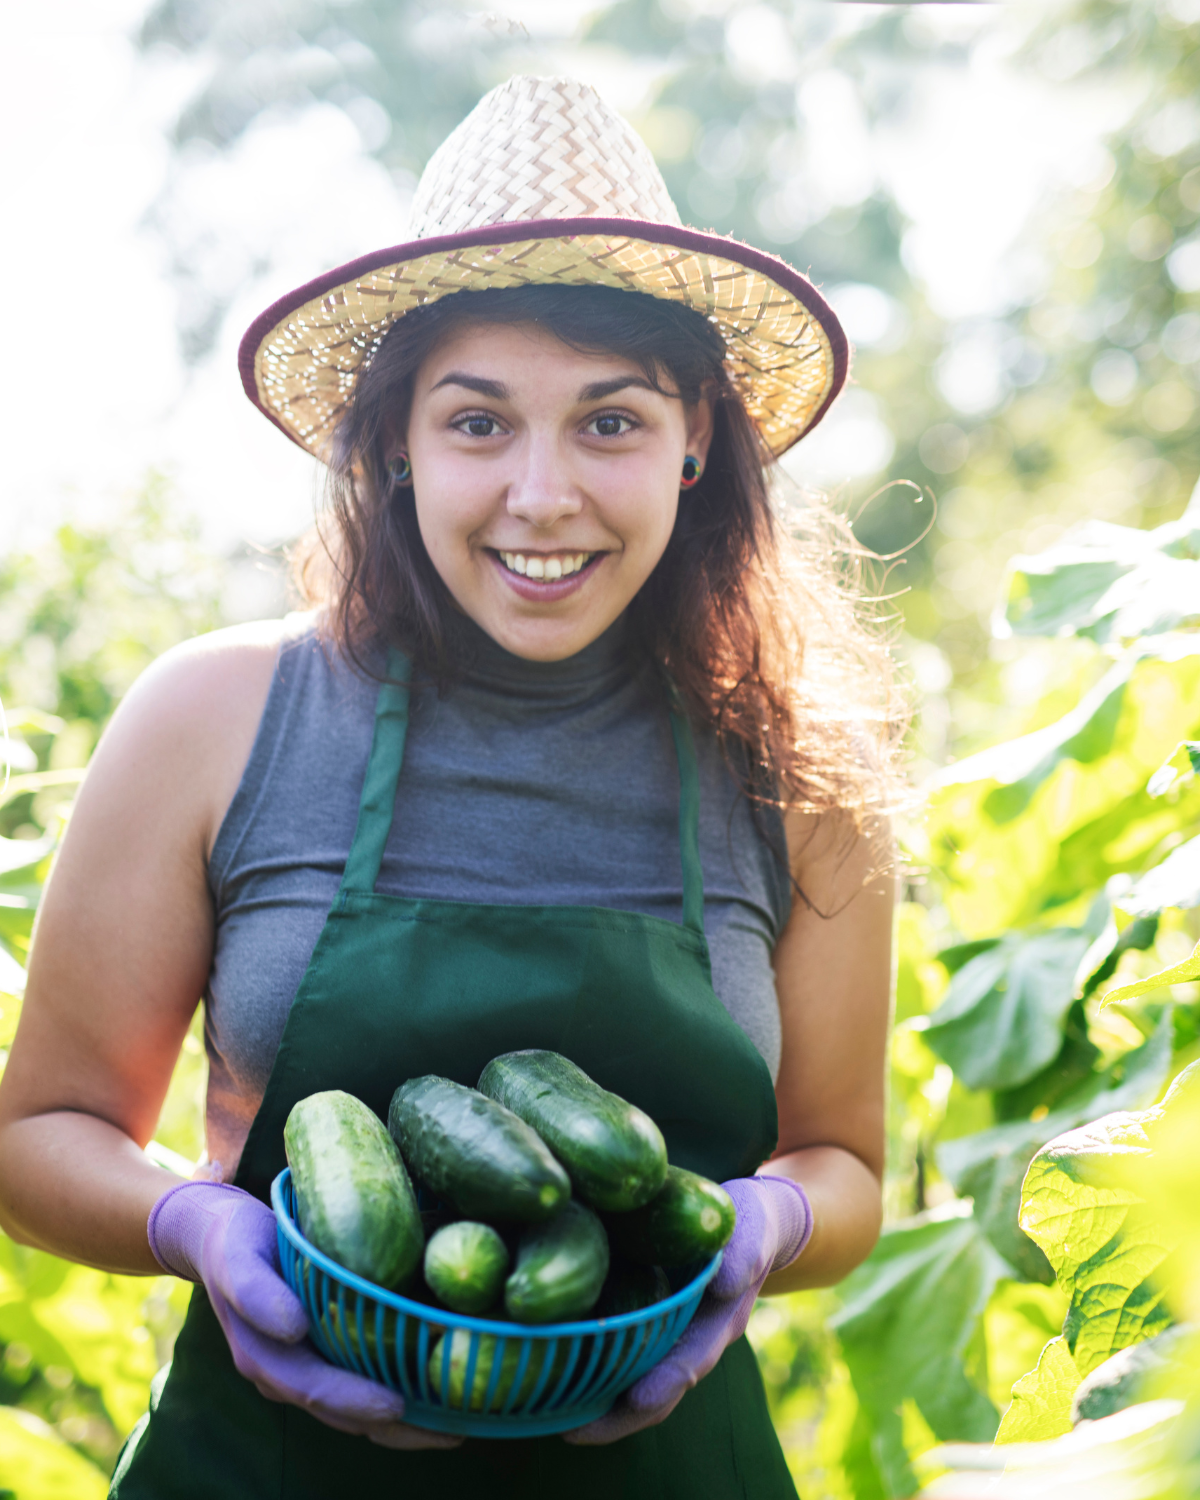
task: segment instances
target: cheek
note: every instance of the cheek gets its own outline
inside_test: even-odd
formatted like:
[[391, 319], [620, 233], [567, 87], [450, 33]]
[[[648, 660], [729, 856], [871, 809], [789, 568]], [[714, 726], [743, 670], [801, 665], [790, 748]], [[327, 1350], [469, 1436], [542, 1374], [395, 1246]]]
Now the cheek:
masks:
[[466, 541], [482, 522], [484, 515], [480, 508], [472, 505], [462, 489], [452, 485], [442, 486], [430, 482], [431, 476], [427, 476], [426, 482], [414, 487], [414, 500], [418, 526], [427, 550], [438, 563], [452, 564], [456, 557], [465, 557]]
[[656, 495], [648, 501], [644, 490], [639, 492], [624, 505], [618, 526], [625, 538], [627, 550], [647, 565], [647, 571], [659, 560], [669, 541], [675, 524], [678, 509], [678, 496], [670, 491]]

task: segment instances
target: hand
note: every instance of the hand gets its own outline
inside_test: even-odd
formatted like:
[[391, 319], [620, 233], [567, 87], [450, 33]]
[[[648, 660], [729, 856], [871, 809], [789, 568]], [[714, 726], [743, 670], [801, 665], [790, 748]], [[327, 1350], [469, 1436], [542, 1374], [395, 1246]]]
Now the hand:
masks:
[[280, 1275], [274, 1214], [253, 1196], [228, 1184], [194, 1181], [171, 1188], [153, 1207], [147, 1225], [149, 1244], [158, 1262], [175, 1275], [203, 1283], [228, 1342], [236, 1369], [268, 1399], [297, 1405], [327, 1425], [391, 1448], [456, 1447], [460, 1439], [403, 1424], [404, 1399], [383, 1385], [330, 1364], [305, 1341], [309, 1326], [304, 1307]]
[[769, 1274], [793, 1262], [807, 1245], [812, 1229], [812, 1210], [802, 1186], [790, 1179], [767, 1176], [731, 1180], [721, 1184], [733, 1199], [737, 1210], [736, 1226], [719, 1268], [684, 1334], [659, 1364], [633, 1386], [604, 1417], [563, 1435], [568, 1443], [606, 1444], [663, 1421], [690, 1389], [715, 1366], [727, 1346], [743, 1334], [759, 1291]]

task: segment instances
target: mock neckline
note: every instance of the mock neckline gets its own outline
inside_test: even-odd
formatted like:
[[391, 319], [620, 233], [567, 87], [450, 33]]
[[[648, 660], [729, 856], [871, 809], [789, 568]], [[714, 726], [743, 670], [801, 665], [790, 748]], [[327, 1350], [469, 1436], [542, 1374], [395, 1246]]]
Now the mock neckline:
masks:
[[623, 614], [602, 634], [573, 656], [550, 662], [529, 660], [505, 649], [469, 617], [456, 615], [448, 626], [449, 646], [461, 673], [460, 681], [472, 688], [551, 700], [576, 700], [604, 690], [636, 670], [630, 646], [627, 616]]

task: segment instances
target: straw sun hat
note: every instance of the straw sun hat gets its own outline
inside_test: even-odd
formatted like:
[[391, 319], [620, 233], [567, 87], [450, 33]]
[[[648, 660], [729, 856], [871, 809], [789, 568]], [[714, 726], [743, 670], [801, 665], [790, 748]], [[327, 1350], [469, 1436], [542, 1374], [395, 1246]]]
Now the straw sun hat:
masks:
[[253, 403], [296, 444], [327, 460], [332, 433], [358, 378], [394, 321], [413, 309], [457, 292], [533, 284], [601, 285], [648, 294], [686, 305], [713, 321], [724, 337], [729, 374], [771, 451], [779, 456], [819, 421], [845, 381], [848, 343], [835, 315], [808, 280], [781, 260], [727, 237], [684, 228], [656, 164], [642, 139], [592, 88], [567, 78], [515, 77], [489, 92], [432, 156], [419, 181], [412, 207], [412, 241], [359, 258], [302, 286], [267, 309], [246, 332], [238, 355], [243, 384]]

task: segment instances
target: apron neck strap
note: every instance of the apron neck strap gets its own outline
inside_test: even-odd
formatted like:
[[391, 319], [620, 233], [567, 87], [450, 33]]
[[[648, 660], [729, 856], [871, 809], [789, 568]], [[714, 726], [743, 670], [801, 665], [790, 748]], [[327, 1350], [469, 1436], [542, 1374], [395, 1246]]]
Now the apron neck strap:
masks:
[[[388, 655], [386, 680], [381, 683], [376, 704], [373, 737], [362, 791], [356, 828], [339, 892], [373, 893], [393, 820], [398, 783], [403, 763], [408, 721], [411, 662], [405, 654], [392, 647]], [[668, 683], [671, 725], [680, 778], [680, 843], [683, 885], [683, 927], [703, 936], [703, 879], [699, 848], [699, 777], [695, 744], [690, 724], [678, 705], [673, 685]]]
[[355, 834], [347, 860], [339, 892], [373, 893], [393, 820], [398, 782], [403, 763], [408, 721], [411, 663], [405, 655], [393, 647], [389, 651], [386, 670], [387, 678], [381, 683], [376, 704], [373, 737], [363, 785]]
[[703, 916], [704, 902], [702, 869], [699, 846], [699, 777], [695, 745], [690, 723], [679, 707], [671, 703], [671, 725], [680, 778], [680, 844], [683, 891], [683, 925], [687, 929], [704, 936]]

